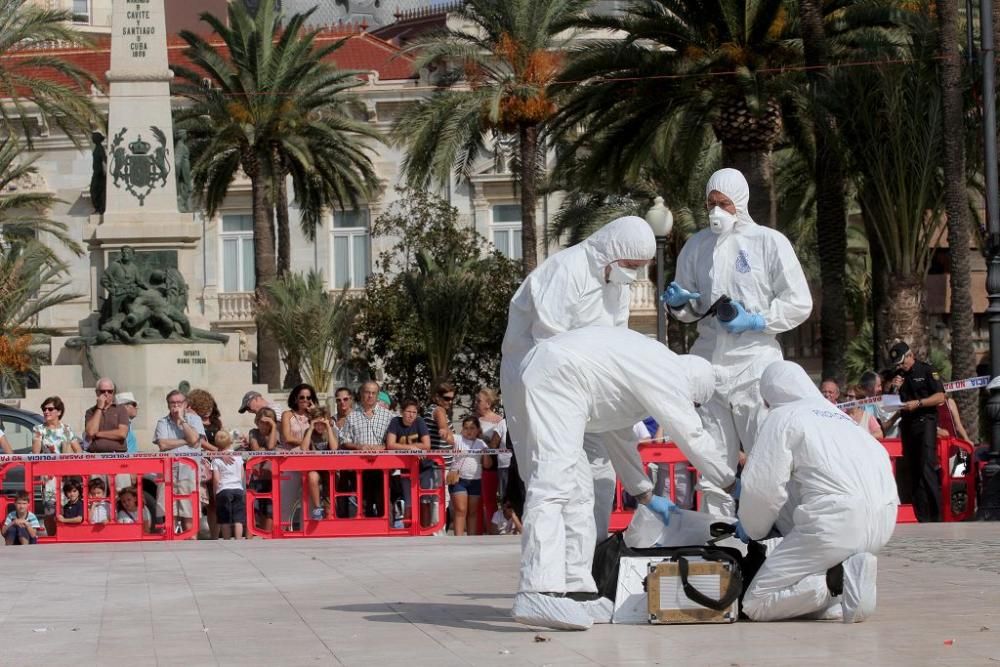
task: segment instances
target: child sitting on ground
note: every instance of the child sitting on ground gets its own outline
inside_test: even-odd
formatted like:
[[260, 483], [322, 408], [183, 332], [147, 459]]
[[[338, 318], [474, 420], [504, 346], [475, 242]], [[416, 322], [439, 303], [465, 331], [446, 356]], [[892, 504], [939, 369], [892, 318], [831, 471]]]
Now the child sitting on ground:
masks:
[[109, 523], [111, 510], [109, 501], [105, 499], [107, 494], [107, 488], [104, 478], [91, 478], [88, 483], [88, 494], [91, 499], [89, 507], [89, 519], [91, 524], [100, 524]]
[[15, 510], [8, 514], [0, 531], [4, 536], [6, 545], [24, 545], [37, 543], [37, 531], [40, 526], [38, 519], [34, 514], [28, 511], [30, 499], [29, 492], [22, 490], [17, 492], [15, 500]]
[[[228, 457], [217, 457], [212, 459], [213, 478], [216, 503], [217, 520], [222, 539], [243, 538], [246, 521], [246, 507], [244, 477], [244, 461], [240, 455]], [[213, 443], [220, 452], [230, 452], [233, 442], [230, 434], [225, 431], [219, 431]]]
[[69, 478], [64, 481], [62, 490], [66, 500], [62, 508], [62, 513], [57, 517], [57, 521], [61, 523], [72, 524], [78, 524], [83, 522], [82, 484], [78, 478]]
[[496, 510], [492, 516], [489, 528], [489, 534], [494, 535], [520, 535], [522, 532], [522, 525], [520, 520], [514, 510], [510, 501], [505, 499], [501, 509]]
[[[138, 514], [138, 495], [135, 487], [127, 487], [120, 492], [118, 496], [118, 510], [116, 515], [116, 519], [119, 524], [133, 524], [137, 522]], [[142, 516], [143, 532], [147, 533], [151, 532], [152, 518], [149, 508], [144, 505], [142, 512]]]

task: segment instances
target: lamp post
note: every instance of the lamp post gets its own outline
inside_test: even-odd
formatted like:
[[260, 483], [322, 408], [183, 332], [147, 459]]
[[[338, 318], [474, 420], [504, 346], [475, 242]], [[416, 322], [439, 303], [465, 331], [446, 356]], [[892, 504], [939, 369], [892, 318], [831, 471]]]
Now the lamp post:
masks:
[[980, 10], [981, 50], [984, 134], [984, 168], [988, 233], [987, 250], [988, 264], [986, 282], [989, 304], [987, 311], [989, 324], [990, 374], [994, 379], [988, 387], [990, 396], [985, 409], [990, 423], [990, 460], [982, 471], [978, 515], [983, 520], [1000, 520], [1000, 382], [996, 381], [1000, 373], [1000, 211], [998, 207], [998, 173], [995, 83], [995, 48], [993, 36], [993, 0], [982, 0]]
[[656, 292], [654, 300], [657, 313], [657, 340], [661, 343], [666, 343], [666, 312], [659, 300], [665, 289], [664, 263], [667, 239], [672, 229], [673, 221], [672, 211], [664, 204], [664, 199], [660, 196], [656, 196], [653, 205], [645, 214], [645, 219], [650, 226], [654, 234], [656, 242], [656, 267], [657, 271]]

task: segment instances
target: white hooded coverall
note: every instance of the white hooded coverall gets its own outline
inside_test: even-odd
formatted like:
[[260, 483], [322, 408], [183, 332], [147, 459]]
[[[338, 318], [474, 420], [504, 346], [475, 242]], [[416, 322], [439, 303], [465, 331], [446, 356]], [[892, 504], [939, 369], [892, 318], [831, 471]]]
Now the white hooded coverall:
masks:
[[824, 612], [840, 603], [831, 597], [826, 581], [826, 571], [857, 553], [876, 554], [891, 537], [897, 516], [898, 496], [889, 458], [884, 447], [851, 418], [825, 400], [799, 365], [781, 360], [766, 367], [760, 385], [761, 396], [771, 406], [742, 475], [739, 518], [750, 539], [761, 539], [776, 525], [784, 538], [764, 562], [744, 596], [744, 611], [752, 620], [767, 621], [807, 616], [830, 618]]
[[[503, 341], [500, 385], [508, 429], [515, 454], [520, 462], [525, 456], [524, 396], [520, 371], [522, 361], [535, 344], [560, 333], [592, 325], [627, 327], [631, 294], [630, 286], [607, 282], [604, 269], [611, 263], [622, 260], [649, 260], [655, 256], [655, 238], [648, 223], [638, 216], [626, 216], [610, 222], [579, 244], [561, 251], [547, 259], [526, 278], [511, 300], [505, 337]], [[615, 487], [615, 473], [598, 435], [587, 436], [585, 443], [596, 493], [595, 517], [599, 524], [598, 535], [606, 535]]]
[[[722, 169], [711, 176], [706, 186], [706, 196], [716, 190], [732, 200], [736, 207], [738, 219], [731, 231], [720, 235], [707, 228], [696, 233], [686, 242], [678, 257], [675, 282], [688, 291], [700, 293], [700, 298], [670, 312], [680, 321], [693, 322], [724, 294], [741, 302], [748, 313], [758, 313], [764, 317], [765, 330], [729, 334], [713, 315], [698, 322], [698, 337], [690, 351], [726, 371], [714, 397], [701, 408], [706, 428], [731, 466], [736, 468], [741, 443], [747, 454], [751, 451], [760, 421], [766, 413], [760, 399], [758, 387], [760, 375], [770, 362], [784, 358], [775, 335], [793, 329], [809, 318], [812, 308], [810, 290], [799, 262], [788, 239], [778, 231], [756, 224], [748, 213], [749, 187], [743, 175], [735, 169]], [[736, 512], [732, 498], [703, 478], [700, 487], [703, 492], [703, 510], [731, 517]]]
[[586, 327], [554, 336], [534, 346], [522, 365], [526, 446], [518, 464], [527, 485], [522, 542], [520, 591], [527, 593], [595, 592], [596, 588], [591, 573], [595, 537], [592, 513], [594, 492], [588, 461], [581, 444], [585, 432], [602, 434], [609, 454], [626, 491], [637, 497], [652, 489], [636, 447], [632, 427], [639, 419], [651, 414], [699, 472], [724, 488], [734, 483], [735, 473], [713, 446], [693, 405], [710, 397], [715, 383], [712, 367], [699, 357], [677, 355], [661, 344], [627, 328], [613, 327]]

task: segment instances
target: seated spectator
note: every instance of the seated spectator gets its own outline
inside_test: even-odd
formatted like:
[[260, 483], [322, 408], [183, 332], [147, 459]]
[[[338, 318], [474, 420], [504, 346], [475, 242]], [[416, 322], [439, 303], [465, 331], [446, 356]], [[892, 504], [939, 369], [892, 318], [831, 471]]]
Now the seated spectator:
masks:
[[[302, 449], [307, 450], [325, 451], [334, 450], [339, 447], [337, 437], [331, 424], [329, 412], [326, 408], [317, 406], [311, 409], [309, 415], [310, 423], [303, 437], [303, 444]], [[307, 477], [312, 506], [311, 518], [315, 520], [320, 520], [326, 518], [326, 510], [321, 501], [321, 492], [324, 479], [328, 479], [328, 473], [324, 472], [321, 476], [320, 471], [310, 471]]]
[[[244, 535], [244, 530], [246, 523], [246, 504], [244, 478], [244, 461], [241, 456], [217, 457], [212, 459], [213, 482], [221, 539], [241, 539]], [[231, 450], [233, 442], [229, 433], [221, 429], [216, 435], [214, 446], [220, 451], [225, 452]]]
[[[455, 536], [478, 535], [480, 526], [479, 520], [480, 510], [482, 469], [488, 460], [483, 455], [456, 455], [449, 469], [449, 491], [454, 511], [454, 532]], [[455, 452], [475, 452], [488, 449], [486, 445], [480, 438], [481, 432], [478, 419], [470, 414], [463, 419], [460, 436], [456, 441]]]
[[[883, 431], [876, 417], [866, 410], [864, 405], [859, 405], [847, 409], [847, 413], [856, 423], [867, 431], [875, 438], [883, 438]], [[847, 388], [846, 401], [861, 400], [867, 397], [864, 387], [859, 384], [853, 387]]]
[[[82, 452], [80, 441], [70, 427], [62, 422], [65, 409], [63, 402], [58, 396], [51, 396], [42, 401], [41, 408], [44, 422], [32, 428], [32, 453], [56, 455]], [[54, 535], [56, 528], [55, 520], [58, 490], [56, 478], [44, 476], [40, 479], [43, 484], [43, 520], [47, 535]]]
[[104, 479], [96, 477], [90, 479], [88, 483], [88, 494], [90, 498], [89, 511], [89, 520], [91, 524], [100, 524], [107, 523], [110, 519], [110, 502], [106, 499], [107, 493], [107, 488]]
[[6, 545], [24, 545], [37, 543], [37, 531], [40, 527], [40, 523], [35, 515], [29, 511], [30, 496], [26, 490], [17, 491], [14, 511], [8, 513], [0, 531], [4, 536]]
[[841, 392], [839, 384], [835, 378], [826, 378], [821, 382], [820, 389], [820, 393], [829, 401], [834, 404], [838, 404]]
[[87, 442], [87, 450], [92, 453], [127, 452], [126, 441], [129, 429], [129, 416], [125, 408], [114, 404], [115, 393], [115, 384], [108, 378], [100, 378], [95, 387], [96, 403], [85, 412], [85, 435]]
[[[268, 407], [261, 407], [255, 414], [255, 428], [251, 429], [248, 435], [248, 449], [256, 451], [269, 451], [274, 450], [278, 442], [278, 429], [277, 416], [274, 410]], [[252, 469], [250, 484], [253, 490], [260, 493], [271, 493], [272, 487], [271, 465], [268, 461]], [[271, 499], [260, 499], [255, 502], [255, 515], [258, 528], [266, 532], [271, 532], [273, 525], [273, 508]]]
[[62, 490], [66, 500], [62, 507], [62, 513], [56, 517], [57, 522], [68, 524], [79, 524], [83, 522], [82, 482], [76, 477], [64, 479], [63, 488]]
[[[390, 423], [386, 435], [386, 448], [390, 450], [430, 450], [430, 436], [425, 421], [419, 418], [419, 404], [415, 399], [407, 398], [401, 402], [402, 411], [400, 416], [394, 417]], [[393, 506], [393, 528], [402, 528], [404, 518], [412, 507], [410, 485], [402, 482], [401, 471], [395, 470], [390, 478], [390, 501]]]
[[972, 442], [964, 428], [958, 407], [954, 399], [947, 396], [945, 402], [937, 407], [938, 415], [938, 423], [937, 432], [939, 437], [951, 437], [958, 438], [967, 442]]
[[[116, 515], [116, 521], [120, 524], [136, 524], [138, 517], [138, 495], [135, 487], [128, 487], [119, 492], [118, 497], [118, 509]], [[152, 532], [152, 516], [148, 506], [144, 505], [142, 509], [142, 518], [143, 532], [148, 533]]]
[[489, 528], [489, 534], [494, 535], [520, 535], [522, 531], [522, 524], [511, 503], [505, 499], [502, 504], [502, 508], [495, 511], [491, 520]]

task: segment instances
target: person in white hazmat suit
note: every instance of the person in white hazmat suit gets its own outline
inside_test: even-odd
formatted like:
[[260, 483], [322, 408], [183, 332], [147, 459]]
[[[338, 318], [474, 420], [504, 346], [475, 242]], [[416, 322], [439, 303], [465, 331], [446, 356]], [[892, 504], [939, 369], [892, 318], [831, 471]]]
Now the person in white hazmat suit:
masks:
[[[684, 245], [678, 257], [675, 278], [661, 298], [675, 318], [685, 322], [696, 322], [724, 294], [737, 302], [738, 317], [726, 323], [711, 315], [698, 322], [698, 337], [690, 351], [726, 371], [712, 400], [701, 408], [706, 428], [733, 468], [737, 465], [741, 443], [745, 452], [751, 452], [760, 421], [765, 415], [758, 389], [760, 375], [769, 363], [783, 358], [776, 335], [795, 328], [808, 318], [812, 309], [811, 295], [802, 268], [787, 238], [776, 230], [756, 224], [748, 213], [749, 187], [743, 175], [735, 169], [723, 169], [713, 173], [706, 186], [706, 205], [709, 209], [710, 227], [694, 234]], [[733, 516], [736, 509], [731, 497], [703, 478], [699, 488], [703, 491], [703, 509], [716, 515]]]
[[884, 447], [841, 411], [829, 405], [799, 365], [780, 360], [767, 366], [760, 383], [760, 394], [770, 409], [742, 474], [737, 533], [742, 540], [763, 538], [775, 526], [784, 537], [765, 561], [744, 595], [743, 610], [752, 620], [763, 621], [805, 617], [860, 622], [872, 614], [875, 609], [877, 560], [875, 556], [892, 536], [899, 502], [890, 460]]
[[[655, 256], [655, 238], [648, 223], [638, 216], [626, 216], [612, 221], [592, 234], [587, 239], [548, 258], [525, 279], [511, 300], [502, 352], [500, 385], [509, 434], [517, 460], [524, 457], [525, 436], [523, 392], [520, 371], [522, 361], [535, 344], [559, 333], [593, 325], [627, 327], [631, 292], [629, 285], [637, 278], [637, 271]], [[616, 481], [614, 471], [598, 434], [587, 435], [584, 443], [591, 466], [595, 489], [595, 520], [598, 524], [597, 535], [605, 537], [612, 508]]]
[[673, 354], [667, 347], [634, 331], [618, 327], [588, 327], [556, 335], [539, 343], [529, 352], [522, 366], [525, 446], [518, 462], [527, 486], [523, 523], [520, 583], [511, 614], [521, 623], [564, 629], [586, 629], [593, 622], [610, 622], [612, 601], [598, 597], [591, 572], [596, 530], [592, 514], [594, 493], [589, 463], [581, 443], [585, 432], [601, 434], [625, 490], [647, 506], [667, 524], [675, 507], [668, 498], [652, 495], [652, 484], [643, 469], [632, 429], [637, 420], [651, 414], [699, 472], [723, 488], [736, 488], [735, 470], [717, 453], [694, 406], [711, 398], [716, 377], [710, 364], [697, 356]]

